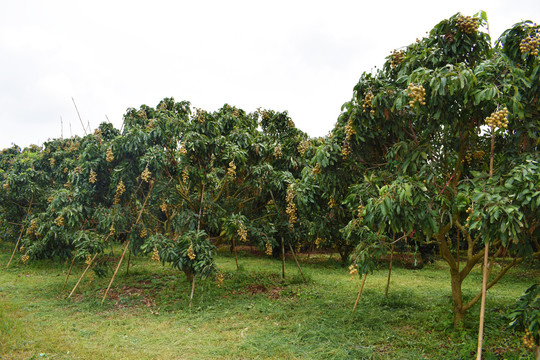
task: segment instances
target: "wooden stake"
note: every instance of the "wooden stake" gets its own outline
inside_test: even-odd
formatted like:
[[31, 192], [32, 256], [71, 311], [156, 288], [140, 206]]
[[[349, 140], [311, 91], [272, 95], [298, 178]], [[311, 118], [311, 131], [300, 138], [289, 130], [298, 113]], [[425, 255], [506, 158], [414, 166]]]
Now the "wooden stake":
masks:
[[130, 250], [129, 249], [128, 258], [127, 267], [126, 271], [126, 275], [129, 275], [129, 271], [130, 263], [131, 255], [132, 251]]
[[352, 313], [354, 313], [361, 296], [364, 286], [367, 277], [367, 273], [365, 273], [363, 279], [360, 290], [359, 291], [355, 304], [353, 308]]
[[[483, 335], [485, 315], [485, 304], [487, 293], [488, 264], [489, 250], [489, 245], [490, 244], [486, 243], [484, 253], [484, 261], [482, 289], [481, 306], [480, 312], [479, 329], [478, 341], [477, 354], [477, 360], [482, 360], [482, 351]], [[495, 141], [495, 134], [494, 129], [492, 129], [491, 138], [491, 148], [490, 161], [489, 178], [491, 178], [493, 174], [494, 151]]]
[[[391, 276], [392, 267], [393, 259], [394, 248], [394, 244], [392, 244], [391, 250], [391, 254], [389, 268], [387, 283], [385, 294], [386, 299], [388, 296], [390, 282]], [[394, 240], [395, 238], [395, 233], [394, 235]]]
[[192, 283], [191, 296], [190, 294], [189, 308], [191, 308], [192, 304], [192, 300], [194, 295], [195, 281], [195, 273], [193, 276]]
[[237, 256], [237, 254], [235, 240], [234, 234], [232, 238], [232, 243], [234, 255], [236, 264], [237, 270], [239, 270], [239, 266]]
[[78, 281], [68, 296], [68, 299], [72, 296], [75, 291], [83, 278], [97, 256], [98, 254], [96, 253], [87, 266], [83, 273], [80, 277]]
[[101, 304], [102, 306], [104, 302], [115, 278], [120, 267], [124, 257], [126, 253], [130, 243], [130, 241], [127, 241], [123, 252], [121, 257], [119, 261], [115, 271], [105, 292], [101, 302]]
[[282, 278], [284, 281], [285, 277], [285, 256], [284, 239], [282, 235], [281, 238], [281, 246], [282, 270]]
[[294, 258], [301, 275], [305, 283], [307, 284], [307, 281], [304, 275], [301, 267], [299, 263], [294, 250], [291, 244], [289, 242], [289, 246]]
[[61, 291], [63, 292], [67, 283], [69, 277], [73, 266], [75, 261], [75, 257], [74, 255], [69, 269], [64, 283]]
[[17, 250], [24, 231], [25, 230], [24, 223], [27, 220], [33, 200], [33, 196], [28, 207], [26, 215], [22, 225], [21, 226], [21, 231], [17, 241], [14, 248], [13, 252], [7, 265], [6, 268], [7, 269], [10, 265], [15, 254]]

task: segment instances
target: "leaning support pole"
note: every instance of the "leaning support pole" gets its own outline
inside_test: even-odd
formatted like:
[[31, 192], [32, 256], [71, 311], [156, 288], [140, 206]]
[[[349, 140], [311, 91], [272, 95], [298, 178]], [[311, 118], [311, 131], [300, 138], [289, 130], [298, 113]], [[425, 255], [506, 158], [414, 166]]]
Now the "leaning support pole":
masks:
[[308, 284], [307, 283], [307, 281], [304, 275], [301, 267], [299, 263], [294, 250], [291, 244], [289, 242], [289, 246], [295, 260], [297, 266], [303, 279], [304, 283]]
[[24, 231], [25, 229], [24, 224], [26, 221], [28, 217], [33, 200], [33, 196], [28, 207], [26, 215], [22, 225], [21, 226], [21, 231], [17, 241], [13, 250], [13, 252], [7, 265], [6, 268], [7, 269], [10, 265], [15, 254], [17, 250]]
[[[385, 293], [385, 297], [388, 298], [388, 295], [391, 277], [392, 267], [393, 261], [394, 247], [394, 243], [392, 243], [390, 259], [388, 276], [386, 289]], [[395, 238], [395, 233], [394, 235], [394, 240]]]
[[[477, 355], [476, 360], [482, 360], [482, 351], [483, 335], [485, 315], [485, 303], [487, 294], [488, 266], [489, 248], [489, 244], [486, 242], [485, 246], [483, 268], [483, 274], [482, 291], [481, 304], [479, 325], [478, 346], [477, 351]], [[490, 158], [489, 177], [491, 178], [493, 174], [494, 151], [495, 143], [495, 133], [492, 127], [491, 136], [491, 145]]]
[[[105, 292], [101, 302], [102, 306], [104, 302], [115, 278], [123, 260], [128, 249], [130, 242], [128, 239], [125, 246], [121, 257], [119, 261], [115, 271]], [[150, 179], [150, 186], [149, 190], [142, 207], [134, 224], [132, 228], [133, 229], [138, 223], [139, 222], [150, 195], [152, 191], [154, 185], [154, 181]]]
[[284, 281], [285, 277], [285, 256], [284, 239], [282, 235], [281, 240], [281, 251], [282, 269], [282, 278]]
[[122, 255], [120, 259], [113, 275], [101, 301], [101, 304], [102, 306], [106, 298], [119, 269], [124, 258], [130, 243], [130, 241], [127, 241], [123, 251]]
[[80, 277], [78, 281], [68, 296], [68, 299], [72, 296], [75, 291], [82, 280], [86, 273], [89, 269], [93, 263], [98, 254], [96, 253], [89, 263], [88, 264], [82, 275]]
[[74, 255], [70, 266], [61, 291], [63, 292], [67, 283], [69, 277], [71, 273], [75, 260], [76, 257]]
[[195, 273], [193, 276], [192, 283], [192, 287], [191, 291], [189, 304], [189, 308], [191, 308], [192, 304], [193, 297], [194, 295], [195, 283]]
[[355, 304], [353, 308], [352, 313], [354, 313], [356, 309], [358, 303], [360, 299], [364, 286], [367, 277], [367, 273], [365, 273], [363, 279], [360, 290], [359, 291]]

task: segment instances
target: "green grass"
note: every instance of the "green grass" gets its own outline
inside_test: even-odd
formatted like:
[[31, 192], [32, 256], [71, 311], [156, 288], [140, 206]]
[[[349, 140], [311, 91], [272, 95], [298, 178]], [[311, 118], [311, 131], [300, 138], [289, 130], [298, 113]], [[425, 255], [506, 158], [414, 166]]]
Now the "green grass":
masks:
[[[18, 263], [5, 270], [10, 254], [8, 244], [0, 244], [0, 359], [324, 359], [471, 359], [476, 347], [478, 307], [469, 312], [464, 331], [453, 330], [448, 270], [445, 264], [439, 261], [420, 270], [408, 270], [395, 265], [393, 270], [389, 298], [384, 297], [387, 273], [386, 268], [368, 275], [365, 289], [356, 312], [351, 313], [360, 283], [358, 276], [351, 281], [345, 268], [323, 256], [304, 261], [302, 265], [310, 284], [304, 285], [293, 261], [287, 262], [285, 283], [280, 280], [281, 266], [280, 261], [240, 253], [241, 270], [237, 271], [232, 257], [224, 251], [216, 260], [226, 276], [223, 285], [219, 288], [214, 280], [197, 280], [192, 309], [188, 307], [190, 286], [182, 274], [144, 258], [134, 258], [128, 276], [123, 265], [104, 307], [99, 304], [110, 277], [83, 280], [72, 299], [65, 298], [82, 272], [85, 264], [76, 264], [66, 291], [60, 292], [70, 264], [47, 261], [36, 261], [28, 265]], [[486, 320], [484, 359], [532, 359], [521, 343], [521, 334], [506, 329], [508, 308], [538, 277], [539, 271], [523, 267], [513, 271], [488, 293]], [[465, 296], [472, 297], [481, 285], [480, 269], [475, 269], [463, 287]]]

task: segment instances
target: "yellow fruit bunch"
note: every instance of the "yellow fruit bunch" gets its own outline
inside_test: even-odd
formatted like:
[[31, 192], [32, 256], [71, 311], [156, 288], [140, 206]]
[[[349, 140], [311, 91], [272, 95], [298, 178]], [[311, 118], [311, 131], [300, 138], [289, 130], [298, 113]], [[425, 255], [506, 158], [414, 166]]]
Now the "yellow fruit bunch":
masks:
[[3, 186], [2, 186], [4, 190], [8, 190], [9, 188], [9, 183], [5, 182], [7, 183], [3, 183]]
[[338, 205], [336, 201], [333, 196], [330, 196], [330, 200], [329, 200], [328, 204], [331, 209], [336, 208], [337, 208]]
[[315, 175], [319, 175], [321, 172], [321, 168], [319, 163], [316, 163], [315, 167], [312, 170], [312, 174]]
[[227, 170], [227, 176], [233, 178], [235, 177], [236, 173], [236, 167], [234, 161], [231, 161]]
[[534, 349], [535, 345], [534, 338], [531, 331], [527, 329], [526, 328], [525, 333], [522, 339], [525, 346], [530, 349]]
[[478, 150], [473, 153], [473, 158], [476, 159], [480, 159], [484, 157], [485, 156], [485, 152], [482, 150]]
[[310, 146], [310, 144], [308, 140], [305, 140], [301, 141], [297, 148], [300, 155], [304, 156], [305, 154], [308, 150]]
[[152, 256], [152, 260], [158, 262], [160, 261], [160, 258], [159, 253], [156, 247], [153, 248]]
[[361, 204], [360, 204], [357, 209], [358, 213], [358, 218], [362, 219], [362, 215], [364, 211], [365, 207]]
[[188, 249], [188, 250], [187, 254], [190, 260], [194, 260], [196, 257], [195, 253], [194, 252], [193, 244], [191, 243]]
[[352, 118], [350, 118], [347, 123], [345, 127], [346, 136], [346, 140], [349, 141], [352, 136], [356, 134], [356, 130], [354, 129], [353, 124]]
[[61, 215], [57, 217], [54, 222], [57, 226], [63, 226], [65, 222], [64, 217]]
[[269, 256], [271, 256], [273, 252], [271, 243], [267, 242], [266, 244], [265, 242], [265, 254]]
[[185, 142], [182, 142], [180, 145], [179, 151], [178, 149], [180, 155], [186, 155], [187, 153], [187, 151], [185, 147]]
[[224, 276], [222, 272], [220, 272], [216, 274], [216, 279], [218, 283], [218, 284], [219, 289], [222, 285], [224, 280]]
[[468, 16], [460, 16], [456, 19], [456, 23], [459, 28], [464, 32], [468, 34], [470, 34], [476, 31], [479, 27], [480, 23], [478, 18], [476, 18]]
[[415, 85], [412, 83], [410, 83], [407, 88], [408, 92], [408, 96], [411, 98], [409, 102], [409, 106], [413, 107], [417, 102], [422, 105], [425, 105], [425, 94], [426, 96], [425, 88], [421, 85]]
[[162, 212], [166, 212], [167, 210], [167, 205], [165, 201], [164, 200], [160, 206], [160, 208]]
[[540, 38], [537, 34], [533, 36], [530, 35], [525, 38], [521, 40], [519, 47], [522, 54], [523, 53], [530, 52], [530, 55], [535, 56], [537, 56], [539, 52]]
[[189, 174], [187, 169], [183, 169], [182, 174], [182, 180], [184, 184], [186, 183], [189, 178]]
[[89, 182], [93, 184], [97, 182], [97, 173], [95, 171], [91, 170], [90, 169]]
[[497, 129], [498, 128], [502, 128], [506, 129], [508, 125], [508, 118], [507, 118], [509, 113], [507, 108], [506, 107], [501, 110], [499, 110], [494, 112], [489, 116], [485, 119], [485, 123], [493, 130]]
[[25, 254], [23, 255], [22, 256], [20, 260], [24, 263], [22, 264], [26, 264], [28, 262], [29, 258], [30, 257], [26, 254]]
[[466, 220], [468, 223], [471, 219], [471, 216], [473, 211], [473, 207], [471, 205], [466, 211], [466, 212], [468, 215], [467, 219]]
[[394, 49], [391, 55], [392, 56], [391, 61], [391, 68], [393, 69], [403, 62], [403, 60], [405, 56], [405, 54], [403, 50], [398, 51]]
[[275, 159], [279, 159], [282, 158], [282, 148], [281, 144], [278, 144], [274, 149], [273, 155]]
[[54, 166], [56, 161], [55, 158], [50, 158], [49, 160], [51, 168], [52, 167]]
[[142, 173], [141, 175], [141, 179], [146, 182], [148, 182], [150, 178], [151, 174], [147, 166]]
[[140, 237], [142, 238], [146, 238], [148, 234], [147, 229], [145, 228], [143, 228], [140, 233]]
[[108, 148], [106, 151], [106, 161], [108, 162], [112, 162], [114, 160], [114, 156], [111, 148]]
[[121, 179], [119, 183], [117, 186], [113, 202], [113, 205], [116, 205], [120, 203], [120, 198], [122, 194], [126, 191], [126, 189], [124, 185], [122, 180]]
[[353, 264], [349, 266], [349, 274], [352, 276], [356, 275], [358, 272], [358, 268]]
[[199, 108], [195, 108], [196, 112], [195, 118], [202, 124], [205, 122], [205, 111]]
[[240, 222], [237, 231], [237, 233], [239, 237], [242, 242], [246, 242], [247, 240], [247, 231], [243, 223]]
[[465, 159], [464, 160], [469, 164], [471, 164], [472, 160], [472, 153], [469, 151], [467, 151], [465, 155]]
[[29, 227], [27, 228], [26, 233], [28, 235], [30, 235], [35, 234], [38, 228], [37, 220], [36, 219], [32, 219]]
[[344, 160], [350, 155], [352, 151], [350, 146], [350, 142], [346, 140], [345, 140], [343, 144], [341, 149], [342, 157]]
[[289, 185], [287, 190], [286, 201], [287, 203], [286, 212], [289, 217], [289, 223], [291, 227], [292, 227], [295, 222], [296, 224], [297, 219], [296, 210], [297, 212], [296, 203], [295, 205], [294, 200], [295, 194], [293, 185]]
[[373, 114], [375, 113], [372, 103], [374, 96], [370, 91], [369, 93], [365, 93], [362, 106], [363, 110], [363, 112], [365, 112], [371, 108], [370, 113]]

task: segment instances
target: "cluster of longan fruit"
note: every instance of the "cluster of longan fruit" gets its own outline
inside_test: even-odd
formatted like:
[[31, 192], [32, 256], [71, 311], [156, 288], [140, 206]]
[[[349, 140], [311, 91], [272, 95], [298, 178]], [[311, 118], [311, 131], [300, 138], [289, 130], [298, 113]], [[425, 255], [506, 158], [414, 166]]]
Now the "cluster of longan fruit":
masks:
[[356, 275], [358, 272], [358, 268], [353, 264], [352, 263], [349, 267], [349, 274], [352, 276]]
[[424, 87], [421, 85], [415, 85], [412, 83], [410, 83], [407, 88], [408, 92], [408, 96], [411, 98], [409, 102], [409, 104], [412, 108], [418, 101], [419, 104], [424, 105], [426, 104], [425, 99], [426, 92]]
[[247, 231], [243, 223], [240, 223], [237, 230], [237, 233], [239, 237], [242, 242], [246, 242], [247, 240]]
[[331, 209], [336, 208], [338, 206], [337, 202], [332, 195], [331, 197], [330, 195], [330, 199], [328, 203], [328, 204]]
[[402, 50], [398, 51], [394, 49], [391, 55], [391, 68], [393, 69], [403, 62], [405, 55], [404, 51]]
[[57, 226], [63, 226], [65, 223], [64, 217], [61, 215], [57, 217], [54, 222]]
[[467, 34], [471, 34], [477, 30], [480, 24], [478, 18], [476, 18], [468, 16], [459, 16], [456, 20], [457, 25], [461, 30]]
[[522, 54], [523, 53], [530, 52], [530, 55], [535, 56], [537, 56], [539, 52], [540, 38], [537, 34], [533, 36], [530, 35], [525, 38], [521, 40], [519, 47]]
[[120, 203], [120, 198], [122, 194], [126, 191], [125, 185], [124, 185], [122, 180], [121, 179], [119, 183], [117, 186], [113, 202], [113, 205], [116, 205]]
[[362, 106], [363, 110], [363, 112], [365, 112], [371, 108], [370, 113], [373, 114], [375, 113], [372, 103], [374, 96], [370, 91], [369, 93], [365, 93]]
[[266, 243], [265, 244], [265, 254], [269, 256], [271, 256], [273, 252], [272, 247], [272, 245], [268, 242]]
[[160, 258], [159, 253], [156, 247], [153, 248], [152, 256], [152, 260], [158, 262], [160, 261]]
[[151, 173], [148, 168], [147, 166], [141, 174], [141, 179], [146, 182], [148, 182], [150, 178], [151, 174]]
[[319, 163], [316, 163], [315, 167], [312, 170], [312, 174], [315, 175], [319, 175], [321, 172], [321, 168]]
[[526, 328], [525, 333], [522, 339], [523, 341], [523, 343], [527, 348], [532, 349], [535, 347], [535, 343], [534, 338], [531, 331], [528, 328], [527, 330]]
[[236, 174], [235, 169], [236, 171], [236, 167], [234, 161], [230, 161], [229, 166], [227, 170], [227, 176], [233, 178], [234, 178]]
[[89, 182], [93, 184], [97, 182], [97, 173], [95, 171], [91, 170], [90, 171], [89, 178]]
[[147, 229], [145, 228], [143, 228], [140, 233], [140, 237], [142, 238], [146, 238], [148, 234]]
[[196, 257], [196, 256], [194, 252], [193, 243], [190, 243], [190, 245], [188, 249], [187, 254], [190, 260], [194, 260]]
[[111, 162], [114, 160], [114, 156], [111, 148], [108, 148], [106, 151], [106, 161], [110, 163]]
[[274, 149], [273, 155], [275, 159], [279, 159], [282, 158], [282, 148], [281, 144], [278, 144]]
[[297, 209], [296, 205], [294, 202], [294, 198], [295, 194], [293, 185], [292, 187], [290, 184], [287, 190], [286, 201], [287, 203], [286, 212], [289, 217], [289, 224], [292, 226], [297, 221], [297, 217], [296, 213]]
[[303, 156], [305, 155], [305, 154], [308, 150], [310, 146], [310, 144], [308, 140], [304, 140], [300, 142], [297, 148], [299, 153]]
[[506, 107], [502, 109], [494, 112], [492, 114], [486, 118], [485, 123], [493, 130], [497, 129], [498, 128], [502, 128], [506, 129], [508, 125], [508, 115], [509, 113], [507, 108]]

